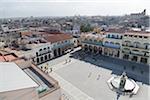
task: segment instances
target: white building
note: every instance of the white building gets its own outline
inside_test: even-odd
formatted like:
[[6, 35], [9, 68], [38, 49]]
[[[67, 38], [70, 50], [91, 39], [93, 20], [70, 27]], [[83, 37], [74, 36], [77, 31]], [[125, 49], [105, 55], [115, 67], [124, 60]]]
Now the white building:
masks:
[[[27, 64], [23, 60], [23, 63], [20, 59], [20, 61], [16, 61], [17, 65], [15, 63], [11, 62], [6, 62], [0, 63], [0, 100], [61, 100], [61, 97], [60, 88], [57, 81], [54, 80], [54, 79], [47, 75], [43, 72], [37, 67], [33, 65]], [[19, 67], [17, 66], [18, 64], [19, 66]]]

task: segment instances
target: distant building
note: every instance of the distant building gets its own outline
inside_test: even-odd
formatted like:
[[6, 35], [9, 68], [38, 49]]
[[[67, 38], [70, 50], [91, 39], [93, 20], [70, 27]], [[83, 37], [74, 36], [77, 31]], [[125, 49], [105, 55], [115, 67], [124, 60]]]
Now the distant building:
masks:
[[1, 36], [0, 41], [1, 42], [5, 43], [5, 46], [9, 46], [12, 45], [13, 42], [17, 41], [18, 38], [21, 38], [21, 34], [18, 29], [10, 29], [6, 26], [3, 26], [3, 30], [0, 34], [0, 38]]
[[146, 9], [144, 9], [143, 12], [139, 13], [132, 13], [129, 15], [134, 16], [145, 16], [146, 14]]

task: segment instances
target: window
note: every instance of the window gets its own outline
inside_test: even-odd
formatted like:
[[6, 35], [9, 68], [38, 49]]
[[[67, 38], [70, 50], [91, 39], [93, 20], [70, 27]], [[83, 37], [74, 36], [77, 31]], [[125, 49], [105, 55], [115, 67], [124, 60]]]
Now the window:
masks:
[[51, 54], [48, 55], [49, 59], [51, 58]]
[[138, 57], [137, 56], [133, 56], [132, 59], [132, 61], [137, 61]]
[[94, 40], [94, 42], [97, 42], [97, 40]]
[[110, 34], [109, 33], [107, 37], [110, 38]]
[[41, 62], [43, 62], [43, 57], [41, 57]]
[[92, 39], [89, 39], [89, 41], [92, 41]]
[[147, 63], [147, 58], [141, 58], [141, 62], [143, 63]]
[[120, 45], [120, 43], [115, 43], [116, 45]]
[[139, 38], [142, 38], [142, 36], [139, 36]]
[[129, 35], [124, 35], [126, 37]]
[[115, 35], [112, 35], [112, 38], [115, 38]]
[[37, 58], [37, 63], [39, 63], [39, 58]]
[[42, 49], [38, 50], [41, 51], [42, 51]]
[[137, 38], [136, 34], [134, 37]]
[[106, 44], [110, 42], [106, 41], [105, 41]]
[[145, 49], [148, 49], [150, 44], [148, 43], [144, 43]]
[[124, 36], [120, 36], [120, 39], [124, 38], [122, 37]]
[[114, 44], [114, 42], [110, 42], [110, 44]]
[[45, 55], [45, 60], [47, 60], [47, 55]]
[[129, 55], [125, 54], [123, 57], [123, 59], [129, 59]]
[[144, 38], [149, 38], [146, 36], [144, 36]]
[[38, 56], [38, 52], [36, 52], [36, 56]]

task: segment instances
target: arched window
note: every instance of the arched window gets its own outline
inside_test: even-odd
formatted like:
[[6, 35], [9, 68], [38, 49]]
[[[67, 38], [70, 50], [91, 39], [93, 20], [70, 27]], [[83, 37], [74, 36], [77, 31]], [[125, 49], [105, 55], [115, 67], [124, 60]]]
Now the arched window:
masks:
[[106, 41], [104, 42], [107, 44], [110, 42]]
[[37, 58], [37, 63], [39, 63], [39, 58]]
[[41, 57], [41, 62], [43, 62], [43, 57]]
[[38, 52], [36, 52], [36, 56], [38, 56]]
[[124, 36], [120, 36], [120, 39], [124, 38], [122, 37]]
[[89, 41], [92, 41], [92, 39], [89, 39]]
[[133, 43], [134, 47], [138, 47], [136, 48], [140, 47], [140, 42], [135, 42]]
[[120, 43], [115, 43], [116, 45], [120, 45]]
[[42, 51], [42, 49], [38, 50], [41, 51]]
[[45, 60], [47, 60], [47, 55], [45, 55]]
[[148, 43], [144, 43], [144, 48], [146, 49], [150, 48], [150, 44]]
[[109, 33], [107, 36], [109, 39], [111, 37]]
[[48, 55], [49, 59], [51, 59], [51, 54]]
[[110, 42], [110, 44], [114, 44], [114, 42]]

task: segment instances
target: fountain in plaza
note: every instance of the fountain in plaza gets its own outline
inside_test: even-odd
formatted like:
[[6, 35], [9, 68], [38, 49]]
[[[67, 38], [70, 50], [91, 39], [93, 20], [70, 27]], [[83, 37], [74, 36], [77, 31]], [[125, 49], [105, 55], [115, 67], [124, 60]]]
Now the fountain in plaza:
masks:
[[139, 89], [139, 87], [136, 82], [132, 79], [128, 78], [125, 72], [123, 72], [121, 76], [113, 77], [108, 80], [107, 83], [110, 89], [118, 93], [118, 92], [124, 95], [132, 95], [135, 94], [133, 95], [137, 94], [137, 93]]

